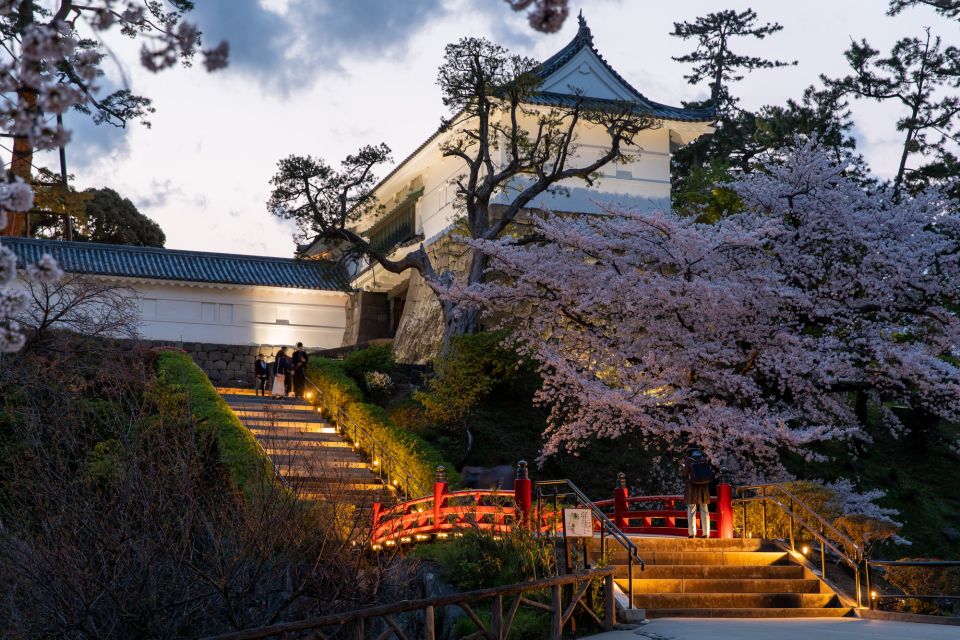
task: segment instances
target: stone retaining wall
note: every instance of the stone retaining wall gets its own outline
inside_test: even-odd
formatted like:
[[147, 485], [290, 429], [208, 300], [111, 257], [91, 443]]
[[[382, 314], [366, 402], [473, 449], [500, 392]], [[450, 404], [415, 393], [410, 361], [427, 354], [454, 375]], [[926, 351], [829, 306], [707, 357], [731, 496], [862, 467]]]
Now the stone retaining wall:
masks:
[[[280, 346], [268, 345], [253, 346], [161, 341], [144, 341], [154, 346], [168, 346], [182, 349], [188, 353], [196, 364], [204, 371], [215, 385], [243, 387], [254, 387], [253, 365], [258, 353], [263, 353], [267, 362], [271, 363]], [[292, 353], [293, 347], [288, 345], [288, 354]]]

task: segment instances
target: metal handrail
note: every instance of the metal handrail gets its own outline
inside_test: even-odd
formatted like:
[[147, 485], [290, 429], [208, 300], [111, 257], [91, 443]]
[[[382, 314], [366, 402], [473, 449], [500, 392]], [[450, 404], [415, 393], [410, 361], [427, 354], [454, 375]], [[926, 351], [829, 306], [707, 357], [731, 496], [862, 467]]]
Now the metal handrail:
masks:
[[[824, 530], [828, 530], [832, 534], [855, 551], [856, 558], [851, 559], [846, 552], [835, 547], [830, 540], [826, 540], [827, 544], [834, 548], [837, 553], [848, 560], [862, 559], [864, 550], [849, 537], [820, 515], [789, 490], [781, 484], [775, 483], [766, 484], [737, 487], [736, 492], [748, 490], [773, 488], [781, 492], [795, 504], [801, 507], [816, 520]], [[818, 532], [798, 514], [792, 509], [783, 505], [776, 497], [765, 494], [751, 498], [741, 498], [734, 500], [738, 502], [755, 501], [767, 499], [772, 500], [785, 511], [794, 517], [812, 534], [819, 539], [823, 536]]]
[[[584, 492], [568, 479], [536, 481], [538, 497], [543, 496], [542, 487], [556, 487], [565, 486], [570, 489], [571, 494], [562, 494], [575, 496], [579, 503], [589, 508], [592, 514], [601, 524], [601, 533], [607, 532], [623, 547], [627, 554], [628, 566], [628, 608], [633, 609], [633, 567], [635, 562], [639, 563], [641, 570], [645, 570], [645, 561], [639, 556], [637, 547], [630, 538], [589, 499]], [[555, 491], [554, 496], [562, 495]]]
[[[791, 551], [796, 551], [794, 529], [795, 522], [820, 542], [821, 574], [826, 578], [826, 566], [825, 549], [829, 548], [854, 570], [857, 607], [862, 605], [861, 582], [861, 566], [865, 560], [864, 550], [849, 537], [815, 511], [792, 492], [780, 483], [769, 483], [736, 487], [737, 494], [748, 491], [761, 491], [760, 495], [735, 499], [734, 502], [742, 503], [760, 501], [771, 501], [790, 517], [790, 539]], [[768, 494], [767, 489], [772, 489], [781, 493], [789, 500], [789, 506], [776, 496]], [[813, 517], [815, 524], [812, 524], [794, 508], [800, 506], [808, 515]], [[827, 532], [839, 540], [839, 546], [825, 536]], [[745, 503], [744, 505], [744, 536], [746, 532]], [[841, 548], [845, 545], [854, 550], [852, 556], [847, 549]], [[766, 527], [764, 515], [764, 528]]]

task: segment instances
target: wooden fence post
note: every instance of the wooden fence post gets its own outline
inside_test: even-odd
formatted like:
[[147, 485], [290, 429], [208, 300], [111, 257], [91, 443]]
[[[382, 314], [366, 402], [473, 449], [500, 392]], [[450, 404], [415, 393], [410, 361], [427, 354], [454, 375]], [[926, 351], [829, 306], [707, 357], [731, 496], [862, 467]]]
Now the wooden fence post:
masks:
[[431, 604], [424, 609], [424, 640], [435, 640], [435, 623], [434, 608]]
[[560, 585], [552, 585], [552, 614], [550, 636], [550, 640], [562, 640], [562, 589]]
[[615, 608], [614, 585], [614, 580], [613, 575], [604, 576], [604, 610], [605, 614], [604, 623], [604, 630], [608, 631], [613, 629], [615, 624]]
[[505, 634], [503, 627], [503, 596], [498, 594], [494, 598], [491, 604], [491, 617], [490, 636], [495, 640], [504, 640]]

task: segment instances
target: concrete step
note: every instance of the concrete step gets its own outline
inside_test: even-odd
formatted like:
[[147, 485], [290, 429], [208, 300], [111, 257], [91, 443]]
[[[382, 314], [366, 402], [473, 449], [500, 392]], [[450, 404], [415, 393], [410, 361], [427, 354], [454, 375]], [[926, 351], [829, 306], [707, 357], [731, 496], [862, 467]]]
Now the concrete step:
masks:
[[253, 412], [279, 414], [291, 413], [321, 417], [321, 413], [309, 405], [296, 405], [276, 403], [248, 402], [228, 402], [228, 406], [236, 412]]
[[291, 398], [282, 399], [267, 397], [243, 396], [223, 395], [222, 398], [232, 407], [267, 407], [272, 410], [307, 410], [316, 412], [316, 410], [310, 402], [295, 400]]
[[[648, 579], [802, 579], [806, 576], [803, 567], [794, 564], [753, 566], [749, 565], [656, 565], [648, 564], [642, 572], [636, 567], [633, 576]], [[616, 565], [616, 578], [624, 578], [628, 577], [628, 567], [624, 565]]]
[[255, 432], [256, 437], [265, 447], [269, 444], [275, 447], [281, 447], [283, 443], [294, 443], [298, 442], [305, 446], [309, 443], [318, 444], [335, 448], [353, 449], [352, 445], [343, 439], [337, 433], [315, 432], [258, 428]]
[[770, 607], [772, 608], [668, 608], [647, 610], [645, 615], [649, 618], [672, 618], [676, 617], [699, 618], [831, 618], [852, 616], [854, 612], [849, 608], [840, 607], [830, 608]]
[[[631, 536], [630, 539], [640, 552], [682, 552], [705, 551], [739, 551], [748, 552], [777, 550], [776, 542], [757, 538], [709, 539], [696, 539], [669, 537], [635, 537]], [[592, 549], [599, 550], [599, 540], [592, 539]]]
[[245, 426], [257, 435], [310, 434], [315, 433], [333, 435], [338, 435], [337, 431], [334, 427], [325, 426], [321, 423], [314, 424], [310, 423], [294, 423], [277, 425], [275, 424], [268, 424], [246, 421]]
[[238, 409], [230, 407], [241, 420], [246, 420], [250, 419], [259, 420], [269, 419], [278, 422], [305, 422], [329, 424], [330, 423], [317, 413], [306, 411], [301, 412], [295, 411], [281, 411], [277, 412], [265, 411], [258, 409]]
[[659, 609], [730, 609], [791, 608], [822, 608], [839, 604], [834, 594], [805, 593], [672, 593], [638, 594], [634, 593], [634, 606], [648, 610]]
[[372, 471], [361, 466], [347, 465], [339, 465], [336, 459], [324, 459], [318, 456], [297, 456], [286, 454], [270, 454], [271, 460], [280, 469], [282, 474], [301, 477], [306, 476], [326, 477], [355, 478], [377, 477]]
[[[644, 577], [633, 581], [633, 594], [658, 594], [673, 593], [696, 594], [770, 593], [790, 593], [821, 594], [821, 582], [817, 579], [652, 579]], [[626, 592], [630, 580], [616, 579], [617, 584]]]
[[[372, 490], [354, 491], [332, 490], [298, 490], [298, 495], [306, 500], [326, 501], [350, 504], [358, 508], [370, 508], [375, 502], [391, 506], [398, 500], [393, 492], [380, 492]], [[372, 510], [370, 519], [372, 520]]]
[[[662, 552], [656, 551], [652, 552], [648, 551], [639, 552], [640, 557], [649, 565], [731, 565], [752, 566], [789, 564], [789, 554], [781, 551], [762, 551], [754, 552], [732, 551], [716, 551]], [[611, 564], [623, 564], [627, 562], [626, 552], [618, 547], [611, 550], [610, 557]]]

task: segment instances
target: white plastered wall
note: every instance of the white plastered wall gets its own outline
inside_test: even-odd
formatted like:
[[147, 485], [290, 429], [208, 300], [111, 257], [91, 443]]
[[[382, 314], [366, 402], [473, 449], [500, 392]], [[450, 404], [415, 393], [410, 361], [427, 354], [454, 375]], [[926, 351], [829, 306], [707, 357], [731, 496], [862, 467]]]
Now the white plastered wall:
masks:
[[143, 339], [237, 345], [292, 345], [300, 341], [308, 348], [333, 348], [341, 346], [346, 323], [347, 293], [330, 291], [274, 287], [226, 285], [120, 278], [100, 278], [126, 290], [136, 300], [141, 317], [140, 334]]

